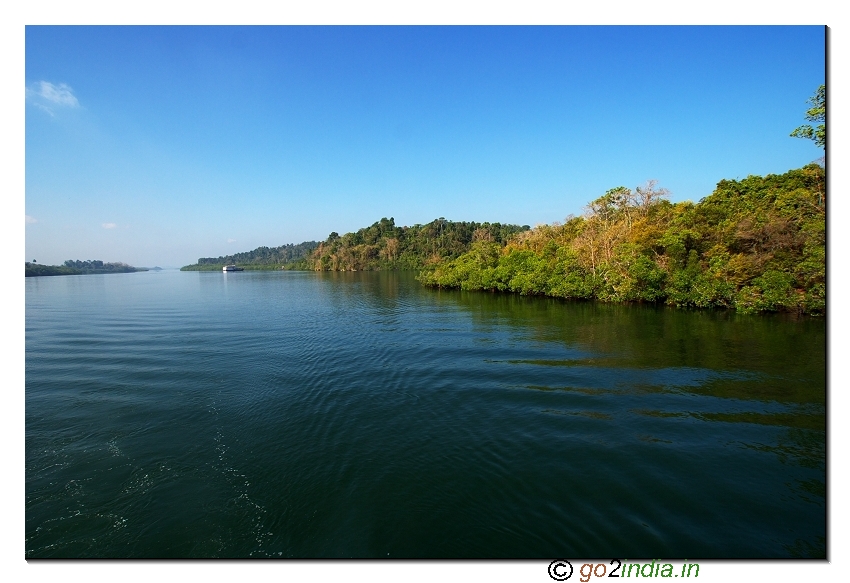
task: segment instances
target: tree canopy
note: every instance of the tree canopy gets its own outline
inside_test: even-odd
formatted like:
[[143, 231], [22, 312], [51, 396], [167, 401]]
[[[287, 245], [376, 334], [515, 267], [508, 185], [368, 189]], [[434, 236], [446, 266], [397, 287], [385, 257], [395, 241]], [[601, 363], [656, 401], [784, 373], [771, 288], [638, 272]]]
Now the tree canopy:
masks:
[[261, 270], [288, 269], [307, 269], [306, 259], [319, 244], [314, 241], [309, 241], [296, 244], [287, 244], [272, 248], [265, 246], [259, 247], [251, 251], [237, 253], [225, 256], [213, 257], [201, 257], [196, 264], [185, 266], [180, 269], [184, 271], [219, 271], [224, 265], [235, 264], [252, 269]]
[[698, 202], [669, 203], [665, 192], [651, 181], [633, 191], [624, 187], [613, 188], [589, 204], [585, 216], [569, 217], [564, 224], [542, 225], [511, 237], [504, 243], [488, 240], [473, 241], [470, 250], [454, 259], [443, 258], [428, 265], [418, 276], [425, 285], [472, 290], [484, 290], [612, 302], [642, 302], [701, 308], [724, 307], [744, 312], [787, 311], [815, 314], [825, 311], [825, 224], [824, 169], [815, 163], [782, 175], [752, 176], [742, 180], [722, 180], [711, 195]]
[[384, 218], [370, 226], [341, 236], [334, 232], [312, 252], [308, 259], [309, 268], [318, 271], [389, 270], [419, 270], [432, 263], [455, 258], [468, 251], [476, 241], [483, 240], [504, 244], [513, 235], [529, 229], [531, 227], [506, 224], [483, 222], [451, 221], [441, 217], [423, 225], [397, 226], [393, 218]]
[[26, 277], [37, 276], [64, 275], [99, 274], [108, 273], [130, 273], [140, 271], [147, 271], [147, 268], [137, 268], [122, 262], [104, 262], [100, 260], [66, 260], [62, 266], [53, 266], [37, 264], [35, 260], [25, 263], [25, 273]]
[[795, 129], [790, 135], [792, 137], [804, 138], [813, 140], [818, 147], [825, 148], [826, 138], [826, 128], [825, 124], [826, 108], [825, 85], [820, 85], [813, 96], [807, 102], [813, 106], [805, 113], [805, 120], [812, 122], [821, 122], [817, 126], [807, 125], [803, 125]]

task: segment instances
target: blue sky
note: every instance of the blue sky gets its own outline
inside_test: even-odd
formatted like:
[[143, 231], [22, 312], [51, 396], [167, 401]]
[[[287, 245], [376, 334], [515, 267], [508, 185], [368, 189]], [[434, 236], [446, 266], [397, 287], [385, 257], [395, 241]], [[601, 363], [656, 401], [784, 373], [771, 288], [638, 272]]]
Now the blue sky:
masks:
[[209, 256], [325, 238], [332, 230], [343, 234], [392, 215], [400, 226], [436, 219], [494, 221], [533, 225], [562, 220], [614, 186], [634, 187], [654, 178], [675, 200], [700, 200], [722, 179], [788, 171], [823, 156], [812, 142], [787, 136], [803, 119], [807, 100], [826, 79], [823, 26], [635, 27], [118, 27], [26, 27], [26, 259], [55, 265], [72, 258], [125, 262], [141, 266], [181, 266]]

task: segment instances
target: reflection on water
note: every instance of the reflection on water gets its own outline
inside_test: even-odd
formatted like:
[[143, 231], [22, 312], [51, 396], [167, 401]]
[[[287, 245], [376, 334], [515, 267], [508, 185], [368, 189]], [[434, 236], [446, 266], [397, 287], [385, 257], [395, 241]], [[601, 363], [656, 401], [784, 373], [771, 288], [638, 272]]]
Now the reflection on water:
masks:
[[825, 329], [823, 320], [598, 304], [423, 288], [406, 273], [166, 272], [27, 279], [26, 433], [27, 557], [335, 557], [550, 557], [555, 556], [778, 557], [825, 556]]

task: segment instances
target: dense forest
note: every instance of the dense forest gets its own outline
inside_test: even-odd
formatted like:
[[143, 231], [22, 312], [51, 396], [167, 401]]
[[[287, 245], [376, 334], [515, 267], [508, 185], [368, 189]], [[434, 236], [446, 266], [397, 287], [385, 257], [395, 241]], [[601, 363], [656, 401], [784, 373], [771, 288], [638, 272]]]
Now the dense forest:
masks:
[[691, 202], [670, 203], [666, 192], [650, 182], [633, 190], [621, 186], [610, 190], [589, 204], [585, 216], [569, 217], [563, 224], [543, 225], [510, 238], [505, 244], [486, 240], [477, 240], [469, 251], [452, 260], [431, 263], [418, 277], [425, 285], [616, 302], [642, 302], [663, 303], [680, 307], [725, 307], [745, 312], [766, 311], [791, 311], [813, 314], [825, 312], [825, 170], [816, 163], [780, 175], [721, 181], [713, 193], [696, 204]]
[[341, 235], [333, 231], [325, 241], [284, 245], [276, 248], [260, 247], [252, 251], [214, 258], [199, 258], [198, 263], [180, 268], [185, 271], [219, 271], [224, 265], [235, 264], [250, 270], [275, 269], [291, 269], [325, 271], [402, 270], [419, 270], [432, 263], [455, 258], [468, 251], [475, 240], [484, 239], [504, 244], [511, 235], [527, 230], [529, 226], [504, 225], [497, 223], [455, 222], [440, 218], [424, 225], [396, 226], [393, 218], [383, 218], [369, 227]]
[[298, 269], [302, 270], [309, 269], [307, 259], [310, 254], [319, 244], [314, 241], [297, 244], [288, 244], [271, 248], [263, 246], [251, 251], [238, 253], [226, 256], [199, 258], [198, 263], [182, 267], [181, 271], [220, 271], [224, 265], [237, 264], [248, 269], [260, 270], [269, 269]]
[[104, 262], [100, 260], [66, 260], [62, 266], [41, 265], [35, 262], [25, 262], [25, 277], [38, 276], [69, 275], [105, 273], [128, 273], [140, 271], [148, 271], [148, 268], [137, 268], [121, 262]]
[[393, 218], [383, 218], [369, 227], [341, 236], [334, 232], [314, 250], [308, 259], [308, 268], [318, 271], [401, 270], [418, 270], [433, 264], [456, 258], [470, 250], [473, 243], [480, 240], [490, 241], [503, 246], [513, 235], [529, 230], [529, 226], [506, 225], [498, 223], [454, 222], [441, 217], [427, 224], [400, 227], [396, 226]]
[[397, 227], [393, 218], [384, 218], [370, 226], [341, 236], [334, 232], [322, 243], [309, 242], [205, 259], [183, 270], [220, 270], [223, 264], [235, 263], [250, 269], [296, 269], [321, 271], [416, 270], [421, 283], [435, 287], [511, 292], [579, 300], [660, 303], [681, 307], [732, 308], [742, 312], [784, 311], [821, 315], [825, 310], [825, 169], [814, 163], [781, 175], [751, 176], [741, 180], [721, 180], [712, 194], [698, 202], [669, 202], [667, 192], [652, 181], [634, 189], [618, 186], [589, 203], [583, 216], [569, 216], [564, 223], [531, 227], [496, 223], [456, 222], [440, 218], [424, 225]]

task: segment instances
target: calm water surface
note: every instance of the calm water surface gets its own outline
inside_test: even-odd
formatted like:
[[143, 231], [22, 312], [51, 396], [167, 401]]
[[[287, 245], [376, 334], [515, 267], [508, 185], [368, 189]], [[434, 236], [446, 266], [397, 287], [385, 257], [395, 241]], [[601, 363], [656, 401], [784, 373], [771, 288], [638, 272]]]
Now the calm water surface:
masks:
[[26, 556], [33, 557], [567, 557], [672, 558], [825, 556], [825, 327], [824, 320], [577, 303], [506, 295], [426, 289], [408, 274], [271, 272], [212, 273], [168, 272], [26, 278]]

